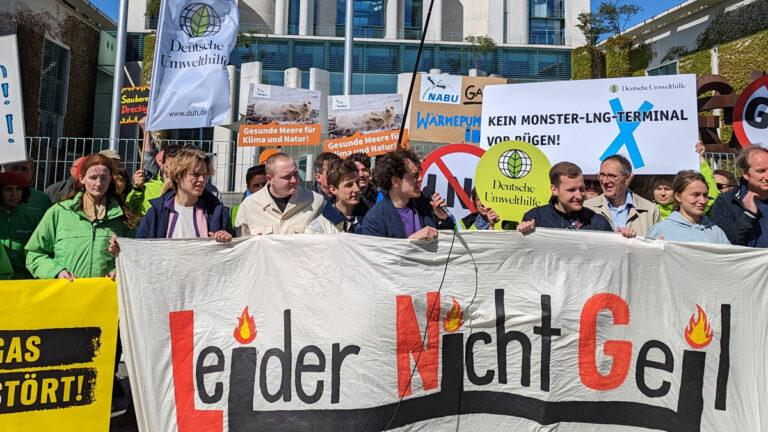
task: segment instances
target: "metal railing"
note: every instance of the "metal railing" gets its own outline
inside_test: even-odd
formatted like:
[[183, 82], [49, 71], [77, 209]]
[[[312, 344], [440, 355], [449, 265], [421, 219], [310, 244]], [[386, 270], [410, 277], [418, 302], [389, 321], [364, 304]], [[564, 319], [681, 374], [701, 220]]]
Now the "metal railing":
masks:
[[704, 156], [709, 163], [713, 170], [722, 170], [731, 173], [736, 179], [740, 178], [740, 174], [736, 164], [736, 153], [713, 153], [707, 152]]

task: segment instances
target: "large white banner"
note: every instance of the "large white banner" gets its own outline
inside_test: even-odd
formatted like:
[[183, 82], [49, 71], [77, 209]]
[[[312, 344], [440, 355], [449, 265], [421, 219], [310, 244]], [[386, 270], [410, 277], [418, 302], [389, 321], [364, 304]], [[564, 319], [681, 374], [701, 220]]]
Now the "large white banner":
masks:
[[17, 44], [17, 38], [15, 34], [0, 36], [0, 164], [25, 160], [27, 157], [26, 150], [24, 118], [22, 99], [22, 92]]
[[464, 232], [455, 240], [445, 231], [437, 244], [349, 235], [321, 236], [259, 236], [224, 245], [208, 241], [147, 241], [120, 239], [122, 252], [118, 260], [120, 324], [140, 430], [164, 432], [277, 431], [578, 431], [759, 432], [768, 424], [767, 297], [765, 287], [768, 271], [766, 251], [746, 248], [628, 240], [616, 234], [541, 230], [525, 238], [514, 232]]
[[159, 18], [150, 91], [148, 130], [209, 127], [228, 122], [230, 109], [230, 86], [226, 68], [230, 53], [235, 44], [239, 23], [237, 0], [163, 0]]
[[682, 169], [698, 169], [699, 163], [694, 147], [698, 139], [698, 118], [695, 74], [551, 82], [486, 86], [484, 92], [480, 146], [485, 149], [497, 143], [510, 140], [521, 140], [539, 146], [553, 164], [563, 161], [570, 161], [580, 166], [586, 174], [597, 174], [602, 160], [617, 153], [628, 157], [637, 174], [675, 174]]

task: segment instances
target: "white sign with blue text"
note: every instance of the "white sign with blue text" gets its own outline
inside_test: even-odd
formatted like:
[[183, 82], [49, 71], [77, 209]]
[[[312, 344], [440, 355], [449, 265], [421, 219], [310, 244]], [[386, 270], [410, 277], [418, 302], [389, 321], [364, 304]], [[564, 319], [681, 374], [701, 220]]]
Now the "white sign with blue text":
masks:
[[21, 161], [26, 159], [25, 140], [25, 133], [19, 63], [17, 47], [17, 37], [14, 33], [10, 35], [0, 36], [0, 163], [7, 163]]
[[425, 102], [450, 104], [457, 105], [461, 104], [462, 77], [454, 75], [430, 74], [421, 74], [420, 93], [420, 101]]
[[486, 150], [497, 143], [509, 140], [521, 140], [539, 146], [553, 164], [562, 161], [570, 161], [580, 166], [586, 174], [597, 174], [601, 161], [616, 153], [629, 158], [637, 174], [674, 174], [683, 169], [698, 169], [699, 163], [694, 147], [698, 139], [698, 117], [695, 75], [664, 76], [603, 79], [489, 86], [484, 92], [480, 146]]

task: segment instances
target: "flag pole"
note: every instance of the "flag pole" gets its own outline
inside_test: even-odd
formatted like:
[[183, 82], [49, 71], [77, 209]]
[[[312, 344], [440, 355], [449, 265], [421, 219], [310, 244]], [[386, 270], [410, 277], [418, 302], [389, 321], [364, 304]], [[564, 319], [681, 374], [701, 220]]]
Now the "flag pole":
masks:
[[353, 55], [353, 26], [354, 4], [354, 0], [346, 0], [345, 31], [344, 54], [344, 95], [350, 95], [352, 91]]
[[125, 54], [127, 31], [127, 22], [128, 0], [120, 0], [119, 5], [119, 12], [117, 32], [116, 52], [111, 110], [109, 145], [110, 150], [118, 151], [118, 141], [120, 137], [120, 107], [121, 93], [124, 76]]

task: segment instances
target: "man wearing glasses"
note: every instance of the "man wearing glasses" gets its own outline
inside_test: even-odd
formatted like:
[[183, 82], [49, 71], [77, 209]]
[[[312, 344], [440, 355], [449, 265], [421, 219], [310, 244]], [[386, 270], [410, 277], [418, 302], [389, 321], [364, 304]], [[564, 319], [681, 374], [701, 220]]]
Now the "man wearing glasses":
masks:
[[598, 177], [603, 194], [585, 201], [584, 206], [604, 216], [609, 220], [614, 231], [624, 234], [631, 232], [638, 236], [644, 236], [654, 224], [660, 221], [660, 213], [658, 207], [653, 203], [632, 192], [629, 187], [633, 178], [631, 162], [621, 155], [614, 155], [607, 158], [602, 162]]

